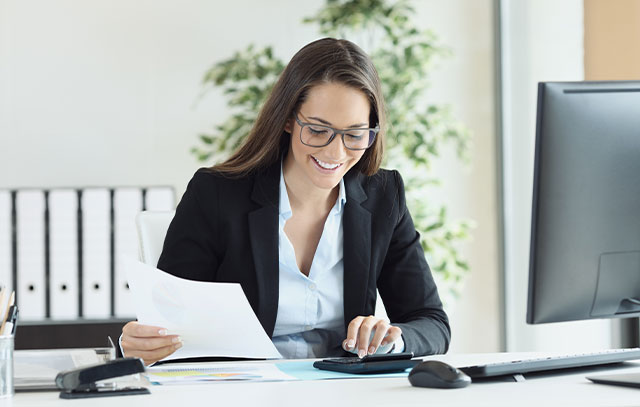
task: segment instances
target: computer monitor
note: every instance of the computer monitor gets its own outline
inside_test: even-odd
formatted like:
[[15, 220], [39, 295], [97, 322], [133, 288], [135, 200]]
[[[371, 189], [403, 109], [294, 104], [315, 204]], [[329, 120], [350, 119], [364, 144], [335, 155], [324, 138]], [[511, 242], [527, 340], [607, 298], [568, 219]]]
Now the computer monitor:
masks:
[[640, 81], [618, 81], [614, 82], [589, 82], [539, 83], [538, 100], [531, 237], [527, 322], [531, 324], [601, 318], [640, 316]]

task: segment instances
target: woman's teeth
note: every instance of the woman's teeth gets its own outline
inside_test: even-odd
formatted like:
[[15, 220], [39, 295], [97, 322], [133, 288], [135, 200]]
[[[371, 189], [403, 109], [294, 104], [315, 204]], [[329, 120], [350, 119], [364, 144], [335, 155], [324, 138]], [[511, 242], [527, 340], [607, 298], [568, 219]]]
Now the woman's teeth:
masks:
[[316, 158], [312, 156], [312, 157], [316, 162], [319, 166], [325, 169], [331, 170], [335, 169], [341, 165], [342, 164], [331, 164], [321, 161]]

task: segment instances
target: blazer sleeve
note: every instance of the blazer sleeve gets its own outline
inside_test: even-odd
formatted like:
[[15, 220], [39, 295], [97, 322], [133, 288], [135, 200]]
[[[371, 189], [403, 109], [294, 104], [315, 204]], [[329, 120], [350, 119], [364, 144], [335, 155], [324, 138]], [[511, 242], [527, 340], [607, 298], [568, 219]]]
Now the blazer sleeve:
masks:
[[378, 289], [392, 324], [401, 328], [406, 351], [418, 355], [441, 354], [447, 352], [450, 342], [450, 326], [420, 242], [420, 235], [415, 229], [411, 216], [406, 206], [404, 186], [401, 176], [397, 171], [393, 171], [397, 188], [398, 214], [388, 250], [377, 283]]
[[217, 225], [218, 199], [216, 177], [205, 169], [200, 169], [194, 176], [189, 183], [185, 192], [176, 209], [176, 213], [168, 229], [165, 239], [162, 252], [158, 262], [158, 268], [173, 275], [183, 278], [200, 281], [215, 281], [219, 260], [215, 250], [219, 232]]

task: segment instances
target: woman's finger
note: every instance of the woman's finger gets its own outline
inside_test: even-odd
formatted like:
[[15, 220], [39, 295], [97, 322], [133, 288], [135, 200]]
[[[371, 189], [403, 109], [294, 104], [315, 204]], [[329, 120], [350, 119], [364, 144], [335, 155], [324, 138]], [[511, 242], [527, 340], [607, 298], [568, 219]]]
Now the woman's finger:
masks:
[[361, 358], [366, 356], [371, 336], [371, 332], [374, 326], [380, 320], [372, 316], [369, 316], [364, 319], [360, 326], [360, 328], [357, 336], [358, 338], [357, 349], [358, 347], [358, 356]]
[[350, 351], [354, 350], [357, 344], [357, 335], [361, 325], [364, 318], [363, 316], [358, 316], [351, 321], [348, 326], [347, 333], [347, 337], [345, 341], [343, 341], [343, 349]]
[[166, 329], [162, 327], [141, 324], [136, 321], [132, 321], [123, 326], [123, 334], [138, 337], [143, 337], [164, 336], [168, 333]]
[[180, 337], [176, 335], [161, 337], [136, 337], [127, 335], [123, 335], [121, 343], [124, 350], [129, 349], [133, 349], [145, 351], [150, 351], [168, 346], [174, 345], [182, 342]]
[[157, 349], [149, 351], [145, 350], [132, 350], [126, 354], [127, 357], [136, 357], [140, 358], [144, 361], [145, 365], [149, 365], [158, 361], [170, 355], [183, 345], [179, 342], [178, 344], [167, 346]]
[[400, 328], [396, 326], [390, 326], [388, 330], [387, 331], [387, 335], [386, 335], [381, 343], [381, 346], [385, 346], [388, 344], [395, 342], [401, 336], [402, 332], [401, 328]]
[[374, 354], [387, 334], [388, 330], [390, 327], [388, 323], [384, 320], [379, 320], [374, 326], [373, 330], [374, 333], [371, 339], [368, 350], [368, 354]]

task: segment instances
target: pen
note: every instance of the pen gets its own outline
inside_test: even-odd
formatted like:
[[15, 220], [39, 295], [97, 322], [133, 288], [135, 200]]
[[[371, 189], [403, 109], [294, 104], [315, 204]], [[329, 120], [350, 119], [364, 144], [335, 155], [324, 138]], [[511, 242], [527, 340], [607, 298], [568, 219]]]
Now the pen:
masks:
[[12, 305], [9, 309], [7, 320], [7, 321], [2, 332], [2, 335], [9, 335], [13, 336], [15, 332], [16, 322], [18, 313], [18, 309], [16, 305]]

